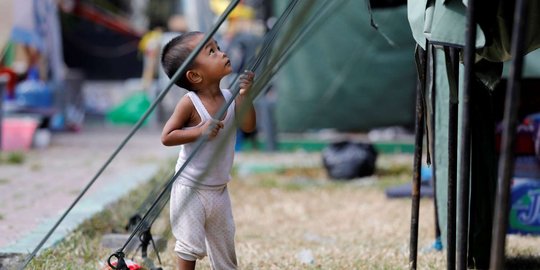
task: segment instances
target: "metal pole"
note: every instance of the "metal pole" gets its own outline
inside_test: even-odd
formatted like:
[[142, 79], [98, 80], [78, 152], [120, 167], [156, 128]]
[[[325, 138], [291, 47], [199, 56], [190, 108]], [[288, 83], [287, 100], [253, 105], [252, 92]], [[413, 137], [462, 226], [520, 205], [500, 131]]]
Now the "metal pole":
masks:
[[417, 265], [418, 232], [419, 220], [420, 192], [421, 178], [420, 180], [421, 170], [421, 164], [424, 128], [424, 103], [423, 93], [425, 86], [427, 54], [428, 53], [419, 46], [417, 47], [419, 64], [416, 99], [416, 111], [415, 134], [415, 142], [414, 163], [413, 165], [414, 169], [412, 183], [412, 203], [411, 218], [410, 241], [410, 250], [409, 263], [410, 269], [416, 269]]
[[7, 81], [7, 80], [6, 76], [0, 76], [0, 152], [2, 151], [3, 125], [3, 108], [4, 94]]
[[517, 113], [519, 105], [523, 60], [524, 56], [526, 22], [527, 20], [527, 0], [517, 0], [515, 6], [513, 28], [511, 53], [514, 58], [510, 71], [506, 92], [501, 151], [498, 166], [498, 180], [495, 207], [493, 232], [492, 230], [493, 239], [491, 245], [490, 269], [500, 270], [504, 268], [505, 244], [508, 219], [510, 188], [510, 183], [514, 168], [514, 157], [515, 133], [517, 122]]
[[459, 183], [458, 198], [459, 204], [458, 223], [457, 228], [458, 232], [457, 247], [457, 269], [462, 270], [467, 269], [468, 246], [469, 219], [470, 173], [471, 151], [470, 109], [470, 93], [474, 83], [474, 70], [475, 56], [476, 34], [476, 21], [475, 0], [468, 0], [467, 9], [466, 40], [464, 51], [464, 84], [462, 104], [461, 141], [459, 147], [459, 151], [461, 155], [461, 161], [459, 171]]
[[436, 108], [437, 88], [434, 82], [436, 74], [434, 65], [436, 60], [434, 54], [434, 48], [430, 46], [429, 54], [432, 58], [428, 61], [429, 63], [429, 79], [431, 86], [431, 104], [432, 108], [431, 113], [432, 113], [431, 118], [432, 133], [433, 133], [431, 141], [432, 167], [432, 185], [433, 189], [434, 215], [435, 239], [434, 245], [439, 245], [441, 238], [441, 233], [439, 221], [438, 203], [437, 190], [437, 167], [436, 156], [437, 151], [436, 147], [437, 137], [435, 133], [436, 128], [435, 126], [437, 122], [436, 120]]
[[448, 137], [448, 190], [447, 213], [447, 269], [455, 270], [456, 261], [456, 203], [457, 181], [457, 146], [458, 139], [457, 135], [458, 127], [458, 81], [459, 67], [458, 52], [456, 48], [451, 48], [445, 47], [446, 60], [451, 70], [446, 71], [453, 73], [448, 76], [450, 88], [449, 95], [449, 114]]

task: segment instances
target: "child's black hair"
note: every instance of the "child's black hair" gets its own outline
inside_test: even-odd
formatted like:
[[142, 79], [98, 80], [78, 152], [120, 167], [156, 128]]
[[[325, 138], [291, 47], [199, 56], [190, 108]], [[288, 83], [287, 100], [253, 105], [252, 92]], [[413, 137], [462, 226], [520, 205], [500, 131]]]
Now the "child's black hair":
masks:
[[[193, 48], [187, 45], [187, 41], [191, 40], [195, 36], [203, 33], [200, 32], [195, 31], [183, 34], [174, 38], [165, 45], [163, 49], [161, 57], [161, 61], [164, 71], [170, 79], [184, 62], [192, 51]], [[185, 72], [179, 76], [175, 83], [177, 85], [187, 90], [191, 91], [191, 85], [186, 76]], [[188, 64], [188, 69], [192, 67], [193, 63]]]

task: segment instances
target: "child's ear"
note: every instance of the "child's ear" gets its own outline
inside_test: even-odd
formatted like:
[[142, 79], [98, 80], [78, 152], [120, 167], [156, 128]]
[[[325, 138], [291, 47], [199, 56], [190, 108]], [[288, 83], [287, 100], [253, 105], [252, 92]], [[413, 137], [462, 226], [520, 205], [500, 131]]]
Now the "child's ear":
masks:
[[189, 82], [193, 84], [196, 84], [202, 82], [202, 76], [197, 72], [193, 70], [188, 70], [186, 74], [186, 76]]

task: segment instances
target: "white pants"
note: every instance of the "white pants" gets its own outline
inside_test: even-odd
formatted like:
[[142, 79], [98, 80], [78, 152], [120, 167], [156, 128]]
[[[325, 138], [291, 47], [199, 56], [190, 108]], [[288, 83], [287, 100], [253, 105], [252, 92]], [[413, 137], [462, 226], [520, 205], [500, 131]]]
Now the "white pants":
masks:
[[199, 189], [176, 183], [172, 186], [170, 205], [170, 216], [172, 231], [176, 239], [175, 250], [179, 257], [185, 260], [192, 261], [197, 259], [201, 259], [208, 254], [213, 269], [222, 270], [237, 269], [237, 263], [234, 244], [235, 226], [232, 213], [230, 197], [226, 185], [217, 189]]

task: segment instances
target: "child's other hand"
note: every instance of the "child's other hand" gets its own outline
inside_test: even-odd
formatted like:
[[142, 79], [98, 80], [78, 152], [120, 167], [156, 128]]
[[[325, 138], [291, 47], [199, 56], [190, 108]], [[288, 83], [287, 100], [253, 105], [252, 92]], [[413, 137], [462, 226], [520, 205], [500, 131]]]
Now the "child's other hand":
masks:
[[247, 94], [247, 93], [251, 88], [253, 81], [255, 75], [254, 72], [246, 70], [239, 78], [240, 84], [240, 94], [243, 95]]
[[222, 129], [224, 127], [223, 122], [213, 119], [208, 121], [207, 121], [203, 124], [201, 128], [202, 130], [202, 134], [204, 135], [208, 135], [208, 138], [211, 140], [215, 138], [218, 134], [220, 129]]

